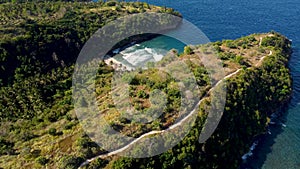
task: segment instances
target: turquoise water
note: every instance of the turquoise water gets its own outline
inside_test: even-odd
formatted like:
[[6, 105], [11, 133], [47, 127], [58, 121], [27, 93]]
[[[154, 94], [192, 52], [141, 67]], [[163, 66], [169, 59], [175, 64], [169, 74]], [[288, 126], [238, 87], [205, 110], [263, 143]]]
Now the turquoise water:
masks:
[[[279, 121], [287, 126], [278, 125], [270, 126], [271, 134], [264, 137], [256, 148], [254, 154], [242, 168], [251, 168], [255, 169], [259, 168], [268, 169], [300, 169], [300, 78], [300, 1], [298, 0], [254, 0], [250, 1], [230, 0], [191, 0], [185, 1], [163, 0], [143, 0], [146, 2], [157, 5], [166, 6], [174, 8], [182, 13], [185, 19], [193, 23], [205, 33], [211, 41], [226, 39], [233, 39], [254, 33], [267, 32], [274, 30], [283, 34], [292, 40], [294, 52], [290, 61], [290, 67], [294, 82], [293, 97], [289, 106], [285, 113], [284, 117], [280, 118]], [[169, 47], [165, 37], [160, 37], [140, 44], [155, 50], [162, 47], [166, 49], [171, 48], [176, 48], [182, 51], [182, 45], [172, 44]]]
[[133, 45], [121, 51], [118, 51], [119, 53], [113, 57], [124, 65], [129, 69], [137, 67], [146, 67], [148, 62], [156, 62], [162, 59], [164, 55], [165, 55], [172, 49], [176, 49], [179, 53], [183, 52], [183, 49], [186, 44], [185, 44], [180, 41], [175, 39], [168, 36], [159, 36], [154, 39], [150, 41], [146, 41], [142, 43], [136, 44]]

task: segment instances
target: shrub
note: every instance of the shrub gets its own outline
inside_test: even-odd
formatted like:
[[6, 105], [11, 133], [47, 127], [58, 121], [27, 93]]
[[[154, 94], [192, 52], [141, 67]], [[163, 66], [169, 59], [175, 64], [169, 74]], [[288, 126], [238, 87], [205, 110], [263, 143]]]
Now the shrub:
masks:
[[56, 122], [57, 121], [59, 117], [58, 116], [54, 111], [50, 110], [49, 113], [48, 111], [45, 117], [47, 121], [52, 122]]
[[140, 89], [137, 93], [137, 97], [141, 98], [145, 98], [144, 99], [148, 97], [149, 96], [145, 91], [141, 90]]
[[0, 155], [11, 154], [12, 154], [13, 150], [13, 148], [14, 144], [7, 141], [2, 138], [0, 138]]
[[41, 152], [41, 150], [39, 149], [31, 149], [28, 154], [27, 152], [25, 155], [26, 160], [27, 159], [31, 159], [34, 158], [32, 159], [39, 157]]
[[266, 52], [264, 48], [260, 47], [259, 47], [258, 51], [261, 53], [265, 53]]
[[74, 127], [73, 123], [69, 123], [65, 125], [67, 126], [64, 127], [65, 130], [69, 130], [72, 129], [73, 125]]
[[214, 49], [218, 52], [222, 52], [222, 50], [220, 46], [216, 45], [214, 45]]
[[104, 168], [108, 163], [108, 161], [103, 159], [97, 158], [99, 159], [97, 159], [93, 161], [88, 165], [88, 169], [95, 169]]
[[243, 62], [243, 57], [239, 55], [238, 54], [235, 58], [235, 62], [241, 64], [242, 60]]
[[219, 58], [220, 56], [221, 60], [225, 60], [234, 59], [236, 56], [236, 54], [230, 52], [228, 53], [219, 53]]
[[21, 141], [28, 141], [36, 137], [32, 132], [27, 131], [23, 131], [19, 134]]
[[108, 6], [116, 6], [116, 2], [114, 1], [110, 1], [105, 4]]
[[52, 135], [53, 136], [57, 135], [57, 130], [55, 128], [51, 128], [48, 130], [48, 134]]
[[71, 169], [75, 168], [74, 169], [79, 167], [82, 162], [84, 161], [81, 157], [69, 156], [64, 156], [66, 157], [62, 157], [60, 161], [59, 168], [62, 169]]
[[222, 41], [224, 45], [232, 49], [233, 49], [237, 48], [237, 44], [232, 40], [224, 40]]
[[49, 161], [50, 160], [45, 157], [41, 156], [40, 156], [36, 158], [36, 162], [42, 165], [44, 165], [48, 163]]
[[246, 44], [242, 44], [242, 48], [245, 49], [249, 48], [248, 47]]
[[116, 6], [115, 10], [116, 8], [116, 11], [120, 11], [118, 12], [122, 11], [122, 8], [120, 6]]
[[237, 47], [238, 46], [234, 43], [229, 41], [229, 42], [226, 43], [226, 46], [232, 49], [236, 49]]
[[271, 36], [273, 37], [266, 37], [262, 39], [262, 41], [261, 45], [265, 47], [272, 46], [276, 48], [283, 48], [285, 46], [285, 42], [284, 39], [281, 38], [276, 36]]
[[134, 13], [139, 13], [139, 10], [137, 9], [129, 9], [129, 13], [133, 14]]
[[185, 46], [184, 49], [184, 53], [190, 55], [188, 54], [192, 54], [192, 50], [190, 46]]

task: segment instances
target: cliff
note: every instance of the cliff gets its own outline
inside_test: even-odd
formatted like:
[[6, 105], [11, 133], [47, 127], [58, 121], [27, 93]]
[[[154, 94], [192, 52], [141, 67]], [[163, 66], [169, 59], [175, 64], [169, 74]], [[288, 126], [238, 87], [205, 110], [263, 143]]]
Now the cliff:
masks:
[[[119, 17], [132, 13], [153, 12], [169, 13], [179, 15], [176, 11], [168, 8], [158, 7], [138, 2], [127, 3], [123, 2], [93, 3], [77, 2], [73, 3], [65, 2], [44, 2], [32, 3], [0, 3], [0, 36], [0, 82], [1, 86], [0, 95], [0, 162], [0, 167], [5, 168], [69, 168], [76, 168], [89, 159], [93, 159], [83, 167], [90, 168], [201, 168], [237, 168], [242, 161], [241, 156], [247, 152], [255, 137], [265, 132], [269, 121], [268, 116], [289, 100], [291, 93], [291, 78], [287, 64], [291, 52], [290, 43], [286, 37], [274, 32], [263, 34], [255, 34], [234, 40], [226, 40], [209, 44], [186, 47], [183, 54], [172, 53], [187, 64], [193, 73], [200, 92], [199, 96], [204, 100], [199, 106], [196, 122], [185, 138], [177, 145], [163, 154], [149, 158], [137, 159], [120, 157], [116, 155], [110, 155], [88, 137], [77, 119], [72, 102], [72, 75], [76, 58], [86, 40], [100, 27]], [[155, 121], [145, 124], [140, 124], [121, 117], [109, 96], [112, 75], [114, 71], [111, 65], [107, 65], [102, 61], [95, 80], [97, 99], [99, 103], [99, 110], [104, 113], [106, 119], [114, 129], [128, 136], [138, 138], [152, 131], [160, 132], [176, 125], [176, 120], [180, 106], [180, 94], [178, 85], [175, 79], [154, 69], [142, 70], [136, 77], [132, 78], [130, 92], [132, 104], [137, 110], [146, 111], [150, 106], [149, 96], [153, 90], [160, 89], [166, 93], [167, 103], [162, 115]], [[203, 143], [199, 143], [199, 134], [204, 129], [212, 96], [209, 92], [216, 84], [218, 78], [210, 80], [209, 74], [199, 59], [197, 52], [207, 55], [216, 54], [222, 61], [227, 90], [225, 106], [221, 121], [211, 137]], [[117, 48], [132, 41], [144, 40], [145, 36], [125, 40], [116, 46]], [[158, 64], [166, 64], [168, 57]], [[81, 100], [81, 104], [86, 104], [86, 100]]]

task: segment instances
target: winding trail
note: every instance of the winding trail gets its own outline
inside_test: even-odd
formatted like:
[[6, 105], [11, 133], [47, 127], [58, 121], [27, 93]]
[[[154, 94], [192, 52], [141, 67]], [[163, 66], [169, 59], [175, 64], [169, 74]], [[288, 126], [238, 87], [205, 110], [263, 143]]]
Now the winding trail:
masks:
[[260, 37], [259, 44], [259, 46], [261, 46], [263, 37]]
[[79, 169], [93, 161], [98, 158], [103, 158], [111, 156], [119, 153], [125, 150], [137, 142], [146, 137], [150, 135], [156, 134], [160, 134], [173, 129], [179, 126], [195, 113], [195, 112], [199, 106], [213, 89], [222, 82], [222, 81], [235, 75], [240, 71], [243, 69], [239, 69], [234, 72], [226, 76], [222, 79], [217, 82], [207, 93], [196, 105], [194, 109], [184, 118], [175, 124], [172, 125], [168, 128], [163, 130], [157, 131], [153, 131], [146, 133], [142, 135], [125, 146], [121, 148], [111, 152], [104, 154], [99, 155], [90, 159], [88, 159], [80, 165]]
[[[153, 131], [146, 133], [142, 135], [125, 146], [121, 148], [114, 151], [96, 156], [90, 159], [88, 159], [80, 165], [79, 169], [93, 161], [98, 158], [103, 158], [111, 156], [122, 152], [127, 149], [134, 144], [144, 138], [151, 135], [156, 134], [160, 134], [173, 129], [179, 126], [184, 122], [190, 117], [192, 116], [202, 102], [212, 91], [217, 86], [224, 80], [229, 78], [235, 75], [241, 71], [243, 69], [241, 68], [226, 76], [222, 79], [217, 82], [206, 94], [196, 105], [194, 109], [184, 118], [175, 124], [171, 125], [169, 128], [159, 131]], [[260, 59], [258, 63], [255, 66], [261, 65], [260, 64], [266, 56], [270, 56], [274, 52], [270, 51], [269, 55], [266, 55]]]
[[[273, 53], [271, 49], [269, 54], [264, 56], [261, 58], [260, 58], [259, 62], [254, 66], [259, 66], [260, 64], [266, 56], [269, 56], [273, 54]], [[259, 46], [261, 46], [263, 38], [264, 37], [260, 37], [259, 42]], [[272, 34], [268, 34], [270, 35], [266, 35], [268, 36], [272, 36]]]
[[265, 57], [269, 56], [273, 54], [272, 50], [271, 49], [269, 54], [264, 56], [261, 58], [260, 58], [259, 62], [254, 66], [259, 66]]

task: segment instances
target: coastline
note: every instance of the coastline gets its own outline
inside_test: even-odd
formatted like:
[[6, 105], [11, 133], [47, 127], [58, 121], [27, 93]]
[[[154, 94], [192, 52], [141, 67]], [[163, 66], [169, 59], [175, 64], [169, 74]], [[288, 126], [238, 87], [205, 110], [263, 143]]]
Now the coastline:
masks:
[[[270, 121], [266, 127], [266, 131], [254, 137], [251, 147], [250, 147], [248, 152], [242, 156], [242, 160], [241, 164], [239, 168], [240, 169], [247, 169], [255, 167], [261, 168], [263, 164], [264, 161], [260, 160], [258, 152], [264, 151], [265, 152], [269, 152], [273, 143], [274, 139], [281, 133], [286, 126], [284, 123], [286, 122], [286, 118], [287, 112], [289, 108], [289, 104], [291, 100], [290, 96], [289, 100], [285, 101], [277, 110], [270, 115], [269, 114]], [[246, 157], [245, 160], [243, 157]]]
[[[247, 140], [244, 142], [246, 143], [243, 149], [243, 151], [247, 151], [246, 149], [250, 147], [250, 149], [251, 151], [246, 154], [247, 157], [253, 155], [255, 151], [256, 147], [259, 147], [259, 143], [262, 137], [267, 136], [267, 134], [266, 134], [268, 130], [267, 130], [269, 122], [268, 122], [261, 123], [261, 129], [253, 135]], [[275, 109], [278, 109], [277, 113], [283, 112], [282, 111], [282, 109], [281, 109], [284, 104], [287, 104], [291, 97], [287, 95], [286, 99], [282, 100], [278, 107]], [[266, 56], [261, 58], [255, 66], [259, 66], [258, 67], [262, 66], [263, 68], [264, 64], [260, 64], [262, 61], [263, 63], [264, 58], [268, 56], [271, 56], [273, 53], [271, 50], [270, 53], [266, 54]], [[264, 112], [264, 116], [263, 119], [267, 119], [268, 116], [269, 118], [270, 113], [275, 111], [274, 108], [270, 107], [271, 108]], [[244, 163], [240, 160], [247, 158], [243, 158], [241, 159], [241, 156], [240, 156], [235, 159], [239, 159], [239, 165], [237, 165], [237, 167], [242, 166], [244, 166]], [[288, 56], [287, 53], [281, 53], [282, 55], [280, 56], [284, 57], [283, 56], [287, 57]], [[242, 68], [233, 73], [232, 73], [233, 75], [240, 71]], [[103, 154], [99, 156], [99, 157], [103, 156]], [[86, 160], [89, 162], [90, 162], [90, 160]], [[252, 145], [251, 147], [251, 143], [253, 143]], [[149, 132], [152, 134], [154, 133]], [[249, 69], [251, 68], [250, 66]], [[91, 161], [93, 160], [92, 158]], [[273, 58], [272, 56], [271, 58]], [[120, 150], [122, 150], [121, 148]], [[276, 61], [275, 62], [276, 64]]]
[[114, 45], [110, 51], [106, 54], [110, 57], [111, 57], [118, 53], [113, 52], [116, 51], [121, 51], [138, 43], [140, 43], [151, 40], [162, 35], [164, 35], [164, 33], [177, 29], [182, 23], [182, 17], [180, 17], [181, 19], [177, 24], [170, 26], [168, 26], [163, 29], [162, 28], [158, 34], [156, 34], [148, 33], [135, 35], [121, 41]]
[[161, 30], [159, 34], [149, 34], [151, 33], [137, 35], [130, 37], [121, 41], [115, 45], [113, 47], [105, 56], [103, 60], [107, 65], [112, 65], [114, 69], [129, 70], [129, 71], [133, 69], [132, 67], [128, 67], [127, 65], [123, 65], [121, 62], [114, 58], [114, 56], [118, 54], [125, 49], [133, 46], [140, 43], [151, 40], [160, 36], [163, 36], [166, 32], [174, 30], [178, 28], [182, 23], [182, 19], [181, 18], [180, 22], [175, 25], [170, 26], [165, 28]]
[[[280, 106], [275, 110], [273, 111], [267, 116], [269, 120], [266, 126], [265, 132], [262, 133], [254, 137], [251, 145], [248, 152], [246, 153], [241, 157], [242, 159], [239, 169], [246, 169], [254, 167], [252, 166], [254, 159], [258, 152], [258, 149], [266, 149], [270, 147], [268, 146], [269, 147], [262, 146], [265, 144], [269, 144], [265, 142], [269, 140], [270, 142], [269, 137], [273, 138], [270, 140], [273, 141], [275, 137], [281, 133], [283, 126], [285, 129], [286, 125], [284, 124], [288, 109], [289, 109], [289, 105], [292, 99], [292, 96], [294, 91], [292, 90], [288, 98], [282, 102]], [[287, 51], [286, 55], [288, 56], [288, 63], [290, 60], [291, 56], [293, 52], [292, 48], [291, 48]], [[288, 41], [291, 45], [292, 42], [289, 38]], [[264, 164], [262, 163], [255, 163], [260, 165]], [[293, 78], [291, 78], [292, 83], [293, 85]], [[270, 54], [268, 56], [272, 54], [270, 50]]]

